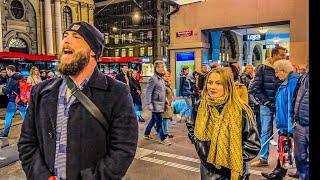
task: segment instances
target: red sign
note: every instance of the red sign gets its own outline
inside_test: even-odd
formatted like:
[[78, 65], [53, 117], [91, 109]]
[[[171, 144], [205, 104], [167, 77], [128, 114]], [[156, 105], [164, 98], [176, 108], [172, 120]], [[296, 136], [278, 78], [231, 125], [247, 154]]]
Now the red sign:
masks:
[[193, 31], [184, 31], [180, 32], [176, 32], [176, 37], [188, 37], [193, 35]]

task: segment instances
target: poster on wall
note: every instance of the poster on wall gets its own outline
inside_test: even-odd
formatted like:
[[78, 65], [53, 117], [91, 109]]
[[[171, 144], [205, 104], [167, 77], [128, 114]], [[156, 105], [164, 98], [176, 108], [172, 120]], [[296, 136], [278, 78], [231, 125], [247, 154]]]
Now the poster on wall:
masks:
[[184, 66], [188, 66], [189, 68], [189, 75], [191, 76], [194, 71], [195, 53], [193, 52], [177, 52], [176, 55], [176, 88], [175, 95], [178, 95], [180, 82], [180, 77], [181, 71]]

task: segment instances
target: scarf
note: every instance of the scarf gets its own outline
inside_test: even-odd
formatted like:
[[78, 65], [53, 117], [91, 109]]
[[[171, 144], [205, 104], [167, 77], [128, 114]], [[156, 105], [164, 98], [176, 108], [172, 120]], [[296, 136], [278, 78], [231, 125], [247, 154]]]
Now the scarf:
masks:
[[[198, 109], [198, 113], [196, 118], [195, 129], [195, 135], [199, 140], [204, 141], [211, 141], [207, 162], [213, 164], [216, 168], [220, 169], [222, 166], [231, 169], [231, 180], [238, 180], [239, 176], [243, 175], [243, 168], [242, 145], [242, 111], [240, 107], [237, 103], [232, 101], [228, 101], [228, 97], [227, 95], [217, 98], [210, 98], [207, 94], [201, 101]], [[221, 114], [218, 111], [214, 106], [225, 104]]]

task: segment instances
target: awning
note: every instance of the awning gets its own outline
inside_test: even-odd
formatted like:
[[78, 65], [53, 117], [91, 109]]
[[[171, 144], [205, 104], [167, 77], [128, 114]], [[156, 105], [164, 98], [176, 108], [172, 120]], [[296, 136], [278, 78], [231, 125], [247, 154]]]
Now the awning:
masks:
[[28, 54], [17, 52], [0, 52], [0, 59], [23, 59], [33, 61], [53, 61], [57, 60], [57, 56], [53, 55], [36, 55]]
[[101, 57], [98, 62], [113, 63], [127, 63], [129, 62], [138, 63], [142, 62], [142, 58], [138, 57]]

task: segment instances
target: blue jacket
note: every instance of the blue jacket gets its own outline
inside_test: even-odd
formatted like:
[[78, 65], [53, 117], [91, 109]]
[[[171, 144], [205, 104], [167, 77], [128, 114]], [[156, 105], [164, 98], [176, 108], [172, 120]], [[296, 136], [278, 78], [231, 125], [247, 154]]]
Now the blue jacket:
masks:
[[308, 72], [301, 76], [295, 92], [295, 101], [293, 105], [294, 105], [294, 120], [302, 126], [309, 126], [309, 74]]
[[298, 82], [299, 76], [300, 75], [290, 72], [286, 80], [281, 84], [277, 92], [275, 100], [276, 110], [276, 128], [282, 130], [288, 130], [289, 134], [293, 131], [292, 130], [293, 110], [292, 105], [294, 101], [294, 92]]
[[7, 95], [9, 98], [9, 102], [15, 102], [16, 96], [16, 94], [20, 94], [19, 83], [18, 85], [18, 80], [22, 79], [23, 77], [20, 73], [16, 72], [13, 75], [8, 78], [8, 82], [7, 82], [6, 86], [4, 86], [2, 90], [4, 95]]

